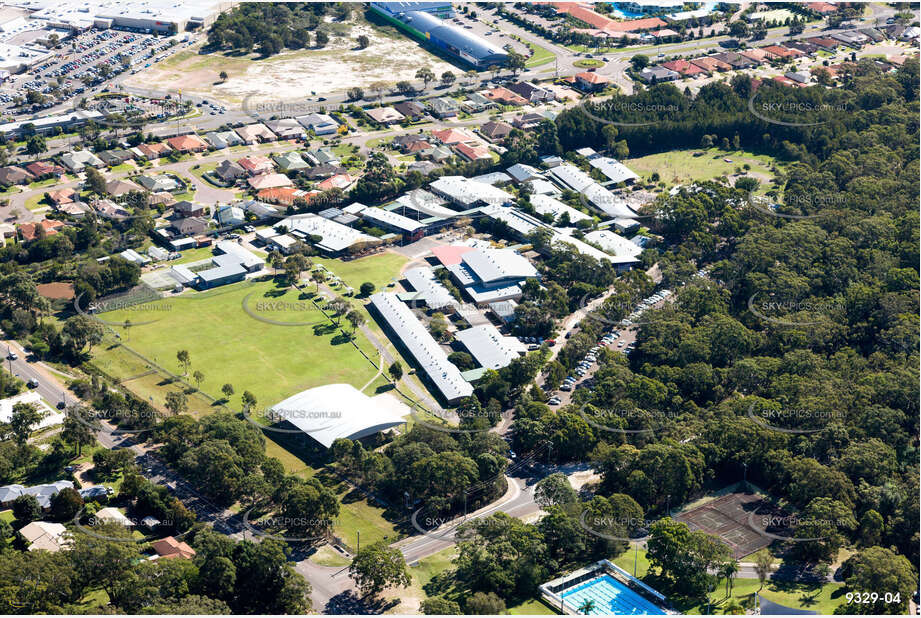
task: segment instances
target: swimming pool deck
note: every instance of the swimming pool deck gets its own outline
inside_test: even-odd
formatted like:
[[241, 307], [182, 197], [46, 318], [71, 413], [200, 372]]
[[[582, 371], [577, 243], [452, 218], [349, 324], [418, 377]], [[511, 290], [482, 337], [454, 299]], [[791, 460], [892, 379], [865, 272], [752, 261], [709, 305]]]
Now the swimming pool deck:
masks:
[[545, 600], [565, 614], [574, 615], [581, 615], [579, 608], [587, 601], [592, 601], [594, 606], [588, 613], [594, 615], [654, 615], [679, 614], [670, 608], [665, 596], [607, 560], [603, 560], [541, 585], [540, 589]]

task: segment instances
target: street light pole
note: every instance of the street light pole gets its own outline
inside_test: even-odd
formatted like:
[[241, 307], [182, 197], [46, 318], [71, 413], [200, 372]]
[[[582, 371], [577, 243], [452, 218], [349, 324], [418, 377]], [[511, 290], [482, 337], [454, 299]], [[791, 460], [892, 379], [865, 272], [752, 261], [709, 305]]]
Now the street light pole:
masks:
[[356, 530], [357, 538], [357, 544], [356, 555], [357, 557], [360, 553], [360, 530]]

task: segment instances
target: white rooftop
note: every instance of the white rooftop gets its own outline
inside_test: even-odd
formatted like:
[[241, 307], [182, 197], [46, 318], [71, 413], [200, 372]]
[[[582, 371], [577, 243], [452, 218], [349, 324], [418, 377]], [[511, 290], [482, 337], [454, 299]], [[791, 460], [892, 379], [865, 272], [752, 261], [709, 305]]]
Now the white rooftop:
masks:
[[463, 254], [462, 261], [476, 276], [480, 281], [486, 284], [506, 280], [520, 280], [537, 276], [537, 270], [525, 257], [510, 249], [477, 249]]
[[413, 232], [425, 226], [418, 221], [402, 215], [396, 212], [386, 210], [376, 207], [361, 210], [361, 216], [374, 222], [380, 223], [397, 228], [405, 232]]
[[335, 440], [342, 438], [357, 439], [403, 424], [410, 411], [408, 407], [387, 392], [372, 398], [364, 394], [349, 384], [328, 384], [303, 391], [276, 404], [269, 409], [276, 417], [284, 419], [327, 448], [331, 447]]
[[430, 188], [437, 193], [443, 195], [455, 203], [469, 207], [479, 202], [494, 205], [501, 205], [514, 199], [512, 195], [503, 190], [488, 184], [472, 180], [462, 176], [444, 176], [430, 184]]
[[455, 333], [456, 339], [462, 343], [481, 366], [488, 369], [499, 369], [508, 365], [524, 351], [524, 347], [516, 338], [503, 336], [492, 324], [483, 324]]
[[[418, 267], [405, 271], [404, 276], [414, 290], [406, 297], [423, 304], [430, 309], [438, 309], [457, 303], [455, 299], [444, 285], [440, 282], [431, 268], [425, 267]], [[412, 306], [417, 304], [411, 301]]]
[[569, 218], [572, 223], [582, 220], [591, 219], [590, 216], [564, 203], [550, 195], [534, 194], [529, 197], [529, 201], [536, 211], [541, 214], [548, 214], [553, 215], [556, 220], [564, 213], [569, 213]]
[[585, 240], [598, 246], [603, 250], [611, 255], [635, 257], [642, 253], [643, 249], [625, 238], [609, 230], [597, 230], [585, 234]]
[[339, 252], [357, 243], [376, 240], [375, 238], [349, 227], [316, 215], [308, 214], [306, 215], [295, 215], [285, 219], [279, 224], [286, 226], [289, 231], [295, 231], [303, 234], [321, 236], [322, 240], [318, 244], [319, 248], [332, 252]]
[[448, 402], [473, 394], [473, 388], [462, 376], [458, 368], [448, 360], [447, 355], [424, 326], [406, 305], [394, 293], [378, 293], [371, 296], [371, 303], [435, 385]]
[[635, 180], [639, 177], [624, 164], [610, 157], [599, 157], [589, 161], [589, 164], [600, 171], [613, 182], [618, 183], [630, 180]]

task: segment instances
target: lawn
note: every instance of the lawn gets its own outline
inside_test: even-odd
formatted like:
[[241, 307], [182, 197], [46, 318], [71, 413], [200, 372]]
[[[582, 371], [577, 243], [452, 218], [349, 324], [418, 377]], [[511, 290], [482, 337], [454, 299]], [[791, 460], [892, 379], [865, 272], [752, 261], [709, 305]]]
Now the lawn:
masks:
[[507, 608], [508, 614], [513, 615], [558, 615], [561, 613], [551, 608], [540, 599], [533, 599]]
[[8, 523], [12, 523], [15, 519], [12, 509], [8, 509], [6, 510], [0, 511], [0, 521], [4, 521]]
[[33, 211], [41, 208], [50, 207], [50, 201], [46, 200], [43, 193], [38, 193], [28, 198], [25, 203], [26, 210]]
[[555, 54], [551, 51], [541, 46], [531, 43], [527, 43], [528, 47], [533, 50], [534, 53], [526, 60], [525, 64], [526, 68], [534, 68], [552, 62], [555, 58]]
[[358, 289], [363, 282], [372, 282], [378, 291], [385, 287], [391, 280], [399, 275], [401, 269], [409, 259], [396, 253], [385, 252], [345, 262], [339, 260], [324, 258], [313, 258], [313, 262], [321, 264], [338, 276], [358, 293]]
[[182, 257], [174, 261], [169, 262], [170, 265], [185, 264], [211, 258], [213, 255], [213, 248], [208, 246], [191, 249], [185, 249], [180, 252]]
[[605, 65], [603, 61], [595, 59], [581, 59], [575, 62], [574, 61], [574, 66], [582, 68], [599, 68]]
[[[338, 494], [338, 499], [340, 503], [340, 510], [333, 533], [342, 539], [352, 548], [357, 548], [359, 532], [362, 546], [367, 546], [378, 541], [384, 540], [389, 544], [398, 540], [404, 536], [397, 531], [393, 524], [384, 517], [384, 509], [370, 504], [356, 492], [345, 491]], [[348, 487], [342, 484], [342, 488]]]
[[[215, 397], [219, 397], [223, 383], [231, 383], [237, 391], [232, 403], [238, 404], [240, 394], [247, 389], [255, 395], [258, 407], [269, 406], [302, 390], [330, 383], [348, 383], [361, 389], [378, 371], [340, 334], [327, 327], [329, 323], [304, 295], [264, 280], [232, 284], [205, 293], [191, 292], [150, 303], [143, 311], [123, 310], [100, 314], [104, 320], [119, 322], [129, 319], [136, 324], [130, 330], [127, 345], [172, 372], [183, 373], [176, 359], [177, 350], [189, 350], [191, 362], [190, 370], [204, 373], [201, 390]], [[107, 371], [116, 375], [137, 375], [137, 368], [123, 367], [112, 355], [112, 349], [99, 347], [95, 354], [97, 362], [107, 367]], [[258, 317], [299, 324], [295, 326], [271, 324], [252, 317], [244, 308], [244, 300], [249, 311]], [[376, 358], [370, 344], [359, 335], [358, 343]], [[156, 320], [152, 323], [140, 324], [145, 320]], [[135, 387], [132, 380], [126, 386]]]
[[[668, 187], [675, 185], [712, 179], [725, 175], [735, 174], [736, 168], [741, 168], [747, 163], [751, 168], [747, 173], [756, 177], [761, 183], [762, 188], [766, 188], [774, 174], [770, 168], [776, 163], [771, 157], [744, 151], [723, 151], [716, 148], [704, 150], [697, 149], [672, 151], [626, 160], [625, 164], [645, 180], [654, 172], [659, 174], [660, 181]], [[699, 152], [703, 152], [702, 156], [693, 156]]]
[[61, 181], [56, 177], [52, 177], [41, 180], [36, 181], [29, 184], [29, 189], [34, 189], [46, 187], [56, 185]]

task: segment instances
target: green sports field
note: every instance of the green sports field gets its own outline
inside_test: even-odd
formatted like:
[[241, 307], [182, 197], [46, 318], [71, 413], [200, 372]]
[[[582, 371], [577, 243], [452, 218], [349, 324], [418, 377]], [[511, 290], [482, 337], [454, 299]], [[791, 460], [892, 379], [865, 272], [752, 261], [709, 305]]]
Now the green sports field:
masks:
[[[255, 395], [258, 407], [269, 406], [304, 389], [331, 383], [347, 383], [361, 389], [378, 371], [312, 304], [306, 294], [278, 286], [270, 280], [227, 285], [209, 292], [187, 292], [181, 296], [162, 299], [139, 310], [122, 310], [100, 314], [101, 319], [120, 323], [127, 319], [134, 324], [126, 335], [123, 328], [115, 327], [125, 345], [175, 374], [184, 373], [175, 356], [179, 349], [188, 350], [191, 362], [189, 376], [197, 370], [205, 374], [200, 389], [216, 398], [221, 397], [221, 385], [231, 383], [236, 393], [231, 401], [232, 407], [238, 407], [240, 394], [247, 389]], [[137, 376], [139, 367], [125, 367], [123, 351], [103, 345], [94, 350], [94, 362], [116, 377]], [[359, 332], [355, 342], [373, 359], [379, 355]], [[268, 323], [265, 319], [283, 324]]]

